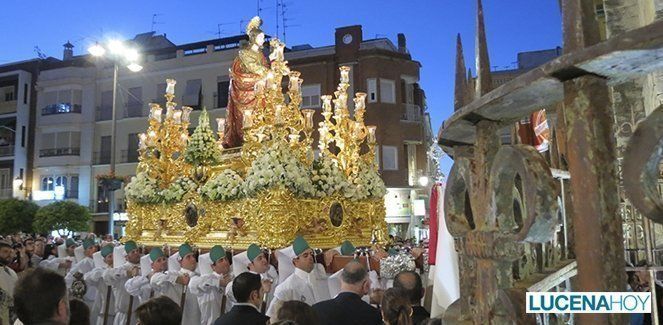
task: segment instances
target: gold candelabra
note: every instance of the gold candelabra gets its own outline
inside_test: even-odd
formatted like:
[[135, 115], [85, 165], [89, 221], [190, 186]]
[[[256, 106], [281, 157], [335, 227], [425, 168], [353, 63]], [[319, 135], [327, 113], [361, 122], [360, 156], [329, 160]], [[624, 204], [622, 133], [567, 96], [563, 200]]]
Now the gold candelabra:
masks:
[[139, 160], [138, 171], [146, 171], [151, 178], [161, 180], [160, 184], [163, 189], [180, 176], [188, 176], [190, 171], [186, 166], [183, 156], [188, 140], [188, 130], [191, 107], [183, 106], [178, 109], [177, 104], [173, 101], [176, 81], [172, 79], [167, 79], [166, 100], [166, 113], [163, 115], [163, 109], [158, 103], [150, 103], [149, 127], [146, 133], [139, 134]]

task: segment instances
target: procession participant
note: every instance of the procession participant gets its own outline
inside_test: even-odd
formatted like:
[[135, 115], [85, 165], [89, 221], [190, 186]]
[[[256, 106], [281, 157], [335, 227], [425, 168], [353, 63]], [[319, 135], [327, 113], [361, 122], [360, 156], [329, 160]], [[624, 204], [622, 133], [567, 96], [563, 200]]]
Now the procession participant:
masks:
[[201, 325], [200, 321], [201, 317], [198, 305], [197, 297], [190, 292], [188, 285], [191, 279], [199, 275], [195, 272], [197, 264], [195, 254], [192, 248], [189, 244], [185, 243], [180, 246], [178, 252], [169, 257], [168, 272], [162, 273], [154, 274], [150, 281], [152, 287], [172, 299], [182, 307], [183, 313], [183, 325]]
[[[342, 276], [343, 270], [341, 269], [329, 277], [328, 284], [330, 295], [332, 298], [337, 296], [341, 291]], [[346, 240], [339, 247], [332, 249], [338, 251], [340, 256], [353, 257], [356, 259], [363, 258], [356, 255], [356, 248], [351, 242]], [[371, 290], [381, 290], [381, 286], [377, 272], [374, 270], [370, 270], [370, 261], [367, 261], [368, 271], [368, 277], [370, 281]], [[370, 298], [367, 294], [361, 298], [366, 302], [370, 302]]]
[[[87, 273], [91, 271], [96, 267], [93, 258], [93, 254], [97, 252], [97, 247], [92, 239], [86, 239], [81, 246], [76, 248], [76, 250], [83, 249], [83, 256], [70, 270], [65, 277], [66, 286], [71, 289], [72, 284], [75, 279], [75, 275], [79, 273], [84, 276]], [[98, 292], [94, 286], [88, 286], [85, 294], [82, 300], [87, 304], [90, 309], [92, 309]]]
[[[139, 274], [140, 270], [139, 262], [141, 257], [140, 249], [134, 241], [128, 241], [123, 245], [114, 247], [113, 267], [106, 270], [103, 275], [104, 280], [107, 285], [111, 286], [115, 302], [115, 316], [113, 324], [118, 325], [135, 324], [135, 313], [131, 312], [138, 306], [133, 301], [125, 288], [125, 284], [127, 280]], [[129, 324], [126, 320], [131, 317]]]
[[151, 277], [155, 274], [165, 272], [167, 268], [168, 259], [161, 248], [156, 247], [151, 249], [149, 254], [142, 257], [141, 256], [140, 263], [141, 274], [130, 279], [125, 284], [125, 288], [129, 294], [137, 298], [140, 305], [155, 296], [155, 291], [150, 284]]
[[188, 286], [191, 293], [197, 297], [201, 313], [201, 324], [212, 325], [217, 318], [222, 314], [230, 310], [225, 293], [227, 286], [232, 280], [232, 275], [230, 271], [230, 264], [226, 252], [220, 245], [216, 245], [207, 253], [200, 256], [199, 261], [200, 276], [191, 278]]
[[93, 254], [93, 259], [95, 267], [93, 270], [84, 274], [83, 278], [88, 288], [94, 287], [97, 293], [90, 313], [91, 317], [90, 323], [98, 325], [112, 324], [115, 316], [115, 300], [112, 294], [112, 288], [105, 283], [103, 279], [103, 275], [105, 271], [113, 266], [113, 256], [114, 246], [110, 244], [106, 244], [100, 251]]
[[329, 299], [328, 294], [328, 287], [325, 295], [323, 290], [316, 290], [324, 285], [326, 288], [327, 284], [317, 278], [317, 272], [313, 272], [315, 266], [313, 252], [309, 245], [303, 237], [299, 236], [293, 241], [293, 245], [279, 251], [279, 271], [288, 271], [288, 262], [294, 266], [294, 272], [288, 276], [286, 280], [279, 284], [275, 291], [273, 300], [271, 302], [267, 314], [270, 318], [275, 318], [282, 303], [286, 301], [294, 300], [298, 300], [306, 303], [312, 305], [318, 302]]
[[51, 258], [46, 259], [40, 262], [39, 266], [47, 268], [53, 270], [64, 277], [72, 266], [75, 260], [74, 255], [74, 250], [76, 246], [76, 242], [70, 238], [61, 244], [56, 246], [57, 256], [54, 256]]
[[[255, 244], [251, 244], [246, 251], [233, 256], [233, 273], [235, 278], [240, 274], [248, 271], [249, 272], [260, 275], [264, 293], [265, 293], [262, 304], [266, 306], [271, 300], [278, 282], [278, 274], [275, 268], [270, 264], [268, 255], [265, 251], [261, 250], [259, 246]], [[226, 295], [231, 306], [237, 302], [232, 290], [233, 282], [231, 282], [226, 289]], [[262, 308], [262, 312], [264, 312], [266, 308]]]

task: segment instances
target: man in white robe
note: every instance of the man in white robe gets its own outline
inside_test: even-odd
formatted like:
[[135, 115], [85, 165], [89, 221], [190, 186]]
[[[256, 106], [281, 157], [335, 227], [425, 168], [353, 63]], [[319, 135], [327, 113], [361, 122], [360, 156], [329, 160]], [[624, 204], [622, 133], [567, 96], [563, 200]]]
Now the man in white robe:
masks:
[[230, 270], [230, 264], [226, 252], [219, 244], [212, 248], [208, 254], [201, 255], [199, 259], [200, 276], [191, 278], [188, 286], [191, 293], [197, 297], [201, 313], [201, 324], [206, 325], [213, 325], [215, 321], [221, 314], [223, 305], [223, 313], [229, 311], [227, 300], [224, 293], [228, 284], [233, 279]]
[[[270, 304], [267, 314], [270, 318], [275, 319], [283, 302], [294, 300], [305, 302], [307, 304], [312, 305], [318, 302], [329, 299], [329, 294], [327, 284], [320, 281], [317, 272], [313, 272], [316, 267], [314, 260], [314, 252], [303, 237], [299, 236], [293, 241], [293, 245], [285, 249], [280, 250], [279, 253], [289, 258], [294, 266], [294, 271], [286, 280], [279, 284], [275, 291], [274, 298]], [[326, 294], [321, 290], [316, 288], [327, 287]]]
[[191, 279], [199, 275], [195, 272], [197, 264], [195, 254], [191, 246], [185, 243], [180, 246], [178, 252], [169, 257], [169, 264], [167, 272], [153, 275], [150, 282], [155, 291], [162, 292], [182, 307], [183, 312], [182, 325], [201, 325], [201, 320], [200, 309], [198, 305], [197, 297], [190, 292], [188, 285]]
[[105, 316], [107, 319], [106, 324], [112, 324], [115, 316], [115, 302], [112, 292], [112, 288], [105, 283], [103, 277], [104, 272], [113, 266], [113, 254], [114, 246], [109, 244], [102, 247], [101, 251], [93, 254], [93, 259], [95, 268], [84, 274], [83, 278], [88, 288], [95, 287], [97, 294], [90, 312], [91, 324], [103, 325]]
[[[78, 273], [83, 276], [95, 268], [95, 264], [93, 258], [93, 254], [98, 250], [93, 239], [86, 239], [83, 243], [82, 247], [83, 251], [83, 258], [74, 265], [64, 278], [68, 288], [70, 288], [75, 279], [75, 275]], [[83, 301], [87, 304], [89, 308], [92, 308], [97, 295], [96, 287], [92, 286], [87, 286], [86, 294], [83, 297]]]
[[134, 311], [138, 304], [131, 297], [125, 289], [125, 284], [127, 280], [139, 274], [140, 270], [139, 262], [141, 257], [141, 252], [137, 245], [134, 241], [128, 241], [122, 246], [115, 247], [113, 267], [106, 270], [103, 276], [105, 282], [112, 287], [115, 304], [115, 312], [114, 325], [126, 325], [130, 309], [131, 311], [131, 320], [128, 324], [136, 324]]
[[[248, 272], [260, 275], [262, 280], [262, 288], [265, 295], [263, 298], [263, 304], [268, 306], [273, 297], [275, 289], [278, 284], [278, 274], [273, 266], [269, 264], [269, 259], [266, 252], [262, 250], [257, 244], [251, 244], [245, 252], [233, 256], [233, 274], [236, 278], [240, 274], [248, 271]], [[233, 281], [226, 288], [226, 295], [228, 298], [230, 308], [237, 302], [232, 291]], [[265, 310], [260, 311], [265, 313]], [[225, 310], [230, 310], [229, 308]]]
[[149, 254], [140, 258], [141, 274], [130, 279], [125, 284], [125, 288], [128, 293], [133, 296], [139, 301], [138, 305], [143, 303], [151, 298], [155, 295], [155, 291], [150, 284], [150, 280], [153, 275], [159, 273], [166, 272], [168, 259], [161, 248], [156, 247], [151, 250]]

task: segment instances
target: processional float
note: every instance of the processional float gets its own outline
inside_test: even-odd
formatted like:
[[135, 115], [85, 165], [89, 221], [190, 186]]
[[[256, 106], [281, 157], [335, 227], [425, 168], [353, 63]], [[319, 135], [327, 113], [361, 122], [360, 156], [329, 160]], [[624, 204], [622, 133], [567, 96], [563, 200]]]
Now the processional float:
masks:
[[[352, 100], [353, 109], [348, 105], [349, 67], [339, 67], [340, 82], [334, 94], [322, 96], [321, 121], [314, 127], [315, 109], [300, 109], [302, 98], [300, 73], [289, 69], [284, 57], [284, 44], [273, 38], [270, 43], [271, 52], [269, 65], [259, 50], [265, 36], [258, 35], [260, 25], [252, 21], [247, 29], [251, 42], [241, 50], [231, 69], [231, 95], [254, 96], [250, 102], [242, 100], [232, 103], [234, 109], [241, 110], [242, 147], [225, 149], [222, 144], [225, 132], [238, 131], [226, 128], [226, 119], [217, 119], [217, 133], [213, 133], [207, 113], [203, 108], [195, 131], [190, 136], [188, 130], [192, 108], [175, 104], [175, 80], [167, 79], [165, 107], [150, 103], [149, 127], [145, 133], [140, 134], [139, 159], [136, 175], [125, 188], [129, 220], [126, 226], [126, 240], [134, 240], [146, 246], [177, 245], [186, 242], [205, 249], [218, 244], [242, 250], [252, 242], [270, 248], [280, 248], [290, 245], [296, 236], [303, 235], [312, 246], [320, 248], [333, 248], [348, 240], [360, 247], [385, 242], [386, 232], [384, 197], [386, 190], [377, 170], [374, 153], [376, 127], [364, 125], [366, 93], [357, 92]], [[317, 151], [313, 148], [314, 138], [318, 138]], [[238, 121], [227, 121], [237, 127]]]

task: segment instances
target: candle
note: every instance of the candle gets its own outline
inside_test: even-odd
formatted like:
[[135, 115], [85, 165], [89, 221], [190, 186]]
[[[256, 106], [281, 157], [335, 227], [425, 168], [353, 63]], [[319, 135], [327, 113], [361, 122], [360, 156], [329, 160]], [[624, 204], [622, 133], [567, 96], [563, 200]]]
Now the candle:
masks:
[[181, 123], [182, 111], [180, 110], [178, 110], [174, 112], [173, 115], [174, 122], [177, 124]]
[[175, 91], [176, 80], [172, 79], [167, 79], [166, 82], [167, 80], [166, 94], [173, 95], [174, 95]]
[[180, 137], [181, 140], [183, 144], [186, 144], [188, 140], [188, 135], [186, 133], [182, 133]]
[[216, 119], [217, 123], [217, 131], [222, 133], [223, 132], [225, 131], [225, 124], [226, 122], [225, 118], [218, 118]]
[[292, 71], [290, 74], [289, 81], [289, 87], [290, 91], [297, 92], [299, 91], [300, 87], [300, 72], [296, 71]]
[[376, 143], [376, 126], [367, 126], [368, 134], [368, 141], [371, 145], [372, 144]]
[[366, 93], [361, 92], [357, 92], [355, 96], [357, 96], [354, 98], [355, 108], [355, 112], [359, 110], [361, 110], [365, 109], [365, 103]]
[[156, 136], [156, 132], [154, 130], [150, 130], [148, 134], [147, 141], [146, 141], [148, 146], [150, 146], [154, 145], [154, 143]]
[[150, 104], [150, 109], [151, 107], [150, 114], [150, 118], [160, 123], [161, 121], [162, 108], [157, 104], [151, 103]]
[[283, 105], [277, 104], [275, 107], [275, 122], [276, 124], [280, 124], [283, 123], [283, 119], [282, 115]]
[[310, 109], [306, 109], [302, 110], [302, 112], [304, 115], [304, 125], [306, 130], [311, 130], [313, 127], [313, 118], [315, 111], [316, 110]]
[[173, 117], [173, 116], [175, 108], [175, 103], [169, 102], [167, 104], [166, 120], [174, 118]]
[[323, 111], [326, 112], [331, 112], [332, 110], [331, 102], [332, 98], [332, 96], [328, 95], [324, 95], [320, 97], [323, 101]]
[[248, 128], [252, 127], [252, 121], [253, 123], [252, 114], [252, 109], [248, 108], [243, 111], [243, 126], [244, 128]]
[[354, 136], [357, 138], [361, 138], [363, 129], [363, 126], [361, 122], [355, 122], [354, 125]]
[[142, 150], [146, 149], [147, 147], [147, 135], [144, 133], [140, 133], [139, 136], [139, 149]]
[[338, 69], [340, 69], [341, 76], [340, 81], [342, 83], [349, 83], [349, 73], [351, 69], [349, 66], [342, 66]]
[[188, 123], [190, 120], [190, 113], [191, 113], [193, 109], [191, 107], [187, 106], [183, 106], [182, 109], [182, 121]]

